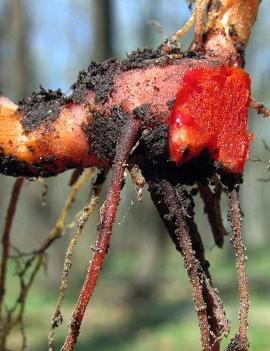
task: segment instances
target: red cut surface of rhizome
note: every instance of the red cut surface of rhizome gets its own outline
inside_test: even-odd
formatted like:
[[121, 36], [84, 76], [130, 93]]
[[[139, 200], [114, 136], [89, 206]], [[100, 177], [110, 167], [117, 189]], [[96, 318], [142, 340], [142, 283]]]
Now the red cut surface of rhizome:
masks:
[[224, 65], [203, 68], [196, 68], [187, 72], [184, 77], [180, 88], [177, 94], [175, 103], [170, 117], [169, 138], [169, 146], [171, 159], [179, 165], [199, 155], [203, 150], [207, 149], [214, 161], [218, 161], [228, 172], [237, 173], [242, 173], [244, 168], [245, 163], [249, 156], [249, 145], [252, 138], [252, 134], [247, 132], [248, 122], [248, 109], [250, 101], [250, 80], [249, 76], [243, 69]]

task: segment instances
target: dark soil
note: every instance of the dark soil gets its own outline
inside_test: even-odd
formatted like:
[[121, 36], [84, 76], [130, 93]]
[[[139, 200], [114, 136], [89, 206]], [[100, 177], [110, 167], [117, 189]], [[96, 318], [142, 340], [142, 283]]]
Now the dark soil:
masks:
[[44, 124], [48, 125], [57, 119], [60, 111], [62, 107], [66, 102], [66, 98], [62, 93], [60, 89], [54, 91], [41, 88], [39, 92], [34, 92], [31, 97], [27, 97], [19, 101], [19, 107], [18, 112], [21, 113], [22, 118], [21, 122], [23, 127], [25, 131], [29, 132], [34, 130], [40, 126]]
[[[64, 96], [59, 88], [57, 91], [47, 90], [41, 87], [40, 91], [34, 93], [30, 96], [19, 101], [19, 107], [18, 111], [22, 117], [21, 122], [25, 131], [30, 132], [43, 125], [50, 126], [50, 123], [56, 120], [63, 105], [69, 102], [79, 104], [87, 102], [87, 92], [95, 91], [95, 103], [100, 104], [104, 104], [108, 99], [114, 87], [115, 77], [124, 71], [135, 69], [141, 69], [153, 65], [158, 65], [162, 66], [168, 64], [177, 64], [180, 57], [190, 57], [199, 59], [202, 57], [191, 53], [181, 53], [179, 46], [176, 46], [174, 50], [171, 54], [177, 54], [178, 59], [172, 59], [161, 47], [157, 49], [152, 49], [146, 48], [142, 50], [137, 50], [128, 55], [126, 59], [120, 60], [113, 58], [109, 59], [101, 63], [92, 62], [87, 69], [80, 72], [78, 79], [72, 86], [73, 92], [69, 97]], [[173, 101], [167, 102], [172, 106]]]
[[126, 120], [131, 117], [126, 113], [118, 106], [113, 106], [109, 114], [93, 112], [94, 122], [90, 124], [86, 124], [82, 126], [82, 130], [83, 129], [88, 141], [91, 146], [91, 150], [90, 151], [95, 153], [100, 160], [105, 160], [111, 162], [114, 158], [116, 149], [116, 145]]
[[[122, 71], [127, 71], [127, 70], [144, 68], [152, 64], [164, 64], [166, 61], [167, 54], [159, 48], [160, 49], [152, 49], [146, 48], [142, 50], [137, 50], [128, 55], [126, 59], [120, 60], [115, 58], [109, 59], [101, 63], [92, 62], [87, 69], [80, 72], [77, 82], [72, 85], [73, 93], [71, 96], [72, 101], [79, 104], [86, 102], [86, 94], [88, 90], [94, 90], [95, 94], [95, 103], [105, 103], [113, 89], [115, 77]], [[166, 59], [164, 61], [160, 58]]]

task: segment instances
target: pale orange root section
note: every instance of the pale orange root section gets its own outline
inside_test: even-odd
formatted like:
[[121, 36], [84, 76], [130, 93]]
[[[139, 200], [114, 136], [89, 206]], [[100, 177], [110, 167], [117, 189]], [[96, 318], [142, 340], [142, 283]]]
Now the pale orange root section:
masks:
[[248, 42], [252, 28], [256, 20], [260, 0], [212, 0], [211, 5], [207, 14], [207, 22], [205, 30], [206, 35], [205, 50], [207, 56], [216, 57], [224, 62], [227, 62], [233, 65], [237, 64], [242, 66], [244, 64], [243, 57], [243, 52]]
[[[58, 173], [66, 169], [71, 165], [74, 167], [78, 166], [87, 167], [94, 165], [104, 165], [96, 157], [93, 153], [89, 153], [89, 145], [86, 136], [82, 129], [83, 122], [91, 123], [91, 116], [86, 106], [82, 105], [66, 104], [68, 105], [63, 107], [57, 120], [48, 124], [44, 124], [32, 131], [25, 131], [21, 123], [21, 116], [17, 105], [12, 102], [7, 98], [2, 96], [0, 99], [0, 149], [2, 158], [13, 158], [20, 168], [20, 164], [29, 167], [29, 173], [33, 172], [32, 176], [39, 175], [35, 168], [38, 167], [44, 167], [45, 171], [49, 172]], [[5, 168], [2, 172], [5, 173]], [[8, 175], [11, 172], [7, 171]]]

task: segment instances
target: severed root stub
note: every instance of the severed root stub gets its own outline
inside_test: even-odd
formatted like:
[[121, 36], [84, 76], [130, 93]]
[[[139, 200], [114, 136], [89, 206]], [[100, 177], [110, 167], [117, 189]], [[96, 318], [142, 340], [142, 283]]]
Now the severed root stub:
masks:
[[252, 135], [247, 133], [247, 113], [250, 101], [250, 80], [248, 74], [240, 68], [218, 65], [215, 67], [210, 67], [194, 69], [186, 73], [181, 86], [178, 92], [170, 119], [169, 144], [171, 157], [176, 163], [180, 164], [197, 156], [206, 148], [209, 152], [212, 159], [218, 162], [227, 170], [234, 173], [242, 173], [244, 168], [245, 163], [249, 155], [249, 145]]

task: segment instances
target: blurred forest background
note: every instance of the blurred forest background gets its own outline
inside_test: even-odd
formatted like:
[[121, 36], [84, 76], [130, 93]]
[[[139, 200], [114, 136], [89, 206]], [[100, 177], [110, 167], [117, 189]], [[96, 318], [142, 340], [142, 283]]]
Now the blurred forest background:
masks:
[[[191, 14], [184, 0], [0, 0], [0, 90], [14, 102], [42, 86], [51, 89], [60, 88], [68, 94], [71, 85], [76, 79], [79, 70], [86, 68], [91, 60], [101, 60], [111, 56], [124, 57], [126, 53], [138, 47], [156, 47], [169, 35], [183, 25]], [[129, 182], [123, 193], [109, 256], [84, 321], [77, 349], [81, 351], [91, 350], [100, 351], [167, 351], [184, 350], [195, 351], [199, 349], [199, 332], [188, 280], [184, 271], [182, 259], [172, 245], [145, 188], [142, 204], [138, 202], [132, 186]], [[253, 351], [270, 351], [270, 242], [269, 227], [270, 182], [263, 182], [258, 179], [270, 177], [267, 165], [270, 155], [262, 140], [270, 142], [270, 122], [250, 113], [250, 127], [255, 136], [241, 194], [244, 217], [245, 240], [249, 258], [247, 262], [251, 292], [250, 339]], [[12, 233], [12, 244], [24, 251], [30, 251], [36, 248], [51, 228], [60, 211], [69, 192], [70, 171], [48, 181], [48, 193], [45, 206], [41, 197], [45, 183], [28, 181], [23, 188]], [[28, 350], [47, 350], [47, 335], [50, 319], [55, 307], [65, 251], [73, 231], [69, 226], [64, 237], [57, 241], [48, 252], [47, 266], [39, 275], [30, 294], [26, 309], [26, 330], [28, 338]], [[223, 251], [214, 246], [200, 198], [196, 203], [196, 216], [203, 237], [215, 284], [219, 287], [229, 318], [232, 322], [232, 336], [238, 319], [238, 294], [233, 253], [228, 237]], [[270, 1], [262, 1], [256, 25], [246, 54], [247, 68], [252, 78], [254, 97], [270, 106], [270, 38]], [[61, 343], [82, 283], [91, 252], [90, 247], [94, 242], [98, 214], [96, 213], [89, 222], [76, 250], [64, 310], [64, 324], [57, 332], [57, 344]], [[14, 179], [1, 176], [0, 199], [1, 227]], [[68, 223], [72, 223], [79, 210], [88, 202], [90, 188], [86, 186], [71, 212]], [[11, 302], [18, 290], [18, 281], [11, 263], [8, 278], [8, 296]], [[20, 350], [20, 330], [15, 330], [9, 341], [10, 350]], [[182, 43], [184, 48], [193, 36], [192, 30]], [[227, 200], [224, 199], [224, 218], [226, 223]], [[157, 29], [156, 20], [163, 27], [164, 35]], [[259, 157], [263, 162], [255, 161]]]

